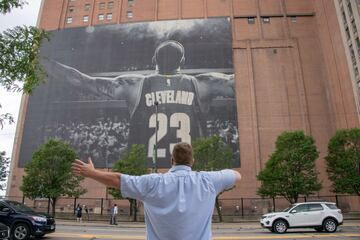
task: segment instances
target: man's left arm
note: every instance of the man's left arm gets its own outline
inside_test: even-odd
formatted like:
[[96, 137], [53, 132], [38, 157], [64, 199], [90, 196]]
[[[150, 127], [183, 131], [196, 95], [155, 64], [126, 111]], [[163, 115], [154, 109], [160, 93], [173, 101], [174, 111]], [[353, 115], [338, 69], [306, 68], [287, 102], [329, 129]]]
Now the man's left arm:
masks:
[[228, 190], [234, 187], [241, 179], [241, 174], [237, 171], [230, 169], [227, 169], [219, 171], [208, 172], [214, 184], [215, 189], [217, 193], [220, 193], [226, 190]]

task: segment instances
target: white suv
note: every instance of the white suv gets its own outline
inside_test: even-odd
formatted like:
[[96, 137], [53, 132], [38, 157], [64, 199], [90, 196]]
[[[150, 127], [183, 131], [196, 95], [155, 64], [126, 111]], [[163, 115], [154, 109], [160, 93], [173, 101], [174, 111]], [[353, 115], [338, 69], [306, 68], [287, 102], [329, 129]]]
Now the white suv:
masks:
[[343, 224], [343, 216], [341, 210], [337, 208], [336, 204], [331, 202], [307, 202], [305, 203], [297, 203], [290, 206], [281, 212], [275, 212], [266, 214], [261, 217], [260, 222], [263, 227], [268, 229], [273, 232], [280, 233], [285, 233], [288, 228], [313, 228], [317, 231], [320, 232], [324, 230], [327, 232], [336, 232], [337, 226]]

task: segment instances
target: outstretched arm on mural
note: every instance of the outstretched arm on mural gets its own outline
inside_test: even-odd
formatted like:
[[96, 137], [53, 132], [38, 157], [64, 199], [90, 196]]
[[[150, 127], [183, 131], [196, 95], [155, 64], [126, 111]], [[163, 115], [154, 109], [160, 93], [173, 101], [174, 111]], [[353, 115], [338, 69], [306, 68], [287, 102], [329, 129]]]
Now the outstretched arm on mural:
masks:
[[234, 82], [234, 74], [226, 74], [214, 72], [209, 72], [211, 73], [207, 73], [196, 75], [195, 77], [197, 81], [197, 85], [196, 85], [200, 100], [204, 109], [202, 110], [206, 111], [212, 99], [217, 98], [215, 97], [233, 98], [235, 97]]
[[132, 101], [131, 96], [136, 94], [142, 79], [143, 79], [143, 76], [138, 74], [132, 74], [122, 75], [114, 78], [102, 77], [95, 77], [85, 74], [74, 68], [52, 60], [43, 60], [42, 63], [45, 69], [48, 76], [55, 78], [55, 79], [64, 81], [72, 86], [77, 87], [85, 88], [93, 94], [107, 99], [120, 100], [120, 99], [125, 100]]
[[119, 188], [120, 186], [120, 178], [121, 174], [120, 173], [112, 172], [107, 172], [95, 169], [95, 168], [92, 162], [91, 158], [88, 158], [88, 163], [86, 163], [78, 159], [75, 160], [72, 164], [72, 172], [76, 175], [77, 175], [93, 179], [109, 187]]

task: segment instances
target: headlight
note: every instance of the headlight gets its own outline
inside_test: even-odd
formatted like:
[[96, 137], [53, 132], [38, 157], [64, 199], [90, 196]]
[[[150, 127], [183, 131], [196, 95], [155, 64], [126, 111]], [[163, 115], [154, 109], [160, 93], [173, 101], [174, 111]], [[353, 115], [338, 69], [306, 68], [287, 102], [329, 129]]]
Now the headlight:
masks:
[[31, 217], [35, 220], [33, 221], [40, 222], [46, 222], [47, 220], [47, 219], [43, 217], [33, 216]]
[[274, 214], [270, 215], [267, 215], [266, 218], [271, 218], [277, 216]]

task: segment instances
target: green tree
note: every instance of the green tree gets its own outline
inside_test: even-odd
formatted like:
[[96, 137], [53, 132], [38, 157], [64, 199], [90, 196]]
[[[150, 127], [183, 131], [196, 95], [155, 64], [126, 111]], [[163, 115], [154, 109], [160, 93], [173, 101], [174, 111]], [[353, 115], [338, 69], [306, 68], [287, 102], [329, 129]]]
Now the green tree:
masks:
[[[18, 26], [12, 29], [8, 29], [0, 34], [0, 85], [9, 91], [22, 91], [26, 93], [31, 93], [34, 88], [42, 82], [44, 81], [44, 72], [39, 64], [38, 57], [40, 43], [41, 43], [43, 39], [50, 39], [46, 32], [35, 27]], [[5, 14], [10, 12], [14, 8], [22, 7], [27, 2], [22, 0], [0, 0], [0, 14]], [[0, 128], [2, 129], [5, 123], [11, 124], [14, 123], [13, 116], [9, 113], [0, 113]], [[0, 111], [2, 107], [0, 102]]]
[[[125, 152], [121, 159], [117, 161], [114, 165], [112, 169], [114, 172], [118, 172], [135, 176], [139, 176], [148, 173], [147, 162], [147, 158], [145, 148], [145, 146], [140, 144], [133, 144], [129, 151]], [[137, 210], [138, 212], [137, 203], [136, 199], [127, 198], [130, 204], [130, 213], [133, 217], [133, 221], [137, 221]], [[122, 198], [120, 189], [109, 188], [109, 192], [114, 198], [118, 199]]]
[[8, 159], [5, 155], [5, 152], [0, 152], [0, 190], [5, 190], [6, 184], [7, 183], [4, 183], [7, 179], [8, 174], [9, 158]]
[[[49, 39], [49, 35], [45, 31], [32, 26], [29, 27], [25, 26], [17, 26], [11, 29], [8, 29], [0, 33], [0, 85], [9, 91], [22, 91], [26, 93], [31, 93], [34, 88], [44, 81], [45, 77], [45, 74], [38, 60], [39, 49], [41, 42], [45, 39]], [[0, 0], [0, 13], [4, 14], [10, 12], [12, 8], [22, 7], [27, 1], [15, 0]], [[0, 116], [0, 127], [7, 121], [12, 124], [13, 120], [11, 115], [7, 113], [2, 113]]]
[[332, 182], [333, 191], [337, 193], [341, 193], [354, 194], [360, 196], [360, 128], [353, 128], [355, 129], [341, 130], [337, 131], [335, 135], [330, 140], [328, 146], [328, 154], [326, 158], [327, 164], [327, 172], [329, 177]]
[[[200, 138], [194, 141], [193, 146], [194, 157], [195, 161], [192, 169], [197, 171], [220, 170], [230, 168], [232, 168], [233, 164], [233, 154], [232, 150], [229, 146], [225, 144], [219, 136], [213, 136], [205, 138]], [[220, 222], [224, 221], [223, 220], [219, 202], [219, 196], [223, 193], [220, 193], [216, 198], [215, 204], [218, 214]]]
[[23, 178], [22, 186], [20, 188], [23, 192], [25, 196], [31, 199], [39, 198], [47, 198], [50, 200], [52, 208], [52, 215], [55, 216], [55, 209], [58, 198], [63, 196], [74, 197], [78, 197], [87, 191], [80, 186], [80, 184], [83, 178], [72, 174], [71, 168], [71, 164], [77, 158], [75, 151], [67, 144], [59, 140], [50, 139], [36, 151], [34, 153], [30, 162], [25, 165], [25, 174]]
[[0, 0], [0, 14], [4, 14], [8, 13], [14, 8], [22, 7], [22, 6], [28, 2], [21, 0]]
[[297, 202], [300, 195], [304, 195], [307, 196], [321, 189], [321, 183], [318, 182], [315, 162], [319, 155], [314, 140], [311, 136], [307, 136], [301, 131], [297, 131], [293, 132], [284, 132], [277, 138], [275, 152], [272, 153], [263, 170], [258, 174], [257, 179], [262, 182], [258, 192], [259, 195], [272, 197], [281, 196], [288, 200], [291, 204]]

